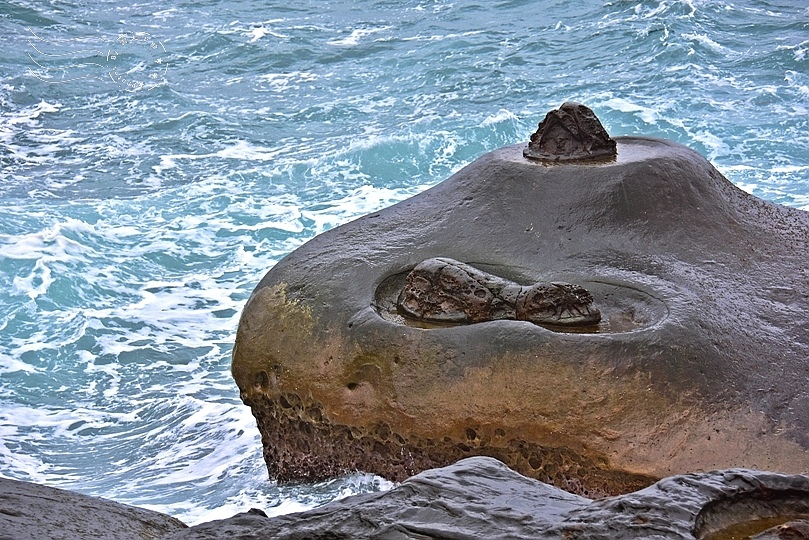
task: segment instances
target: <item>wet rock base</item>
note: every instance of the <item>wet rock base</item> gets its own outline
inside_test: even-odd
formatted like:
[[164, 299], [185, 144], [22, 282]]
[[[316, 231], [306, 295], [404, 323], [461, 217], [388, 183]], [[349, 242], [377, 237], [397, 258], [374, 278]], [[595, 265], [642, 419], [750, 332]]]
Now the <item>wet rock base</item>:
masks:
[[251, 407], [263, 436], [264, 457], [271, 477], [282, 481], [320, 481], [358, 470], [383, 475], [394, 481], [401, 481], [421, 471], [444, 466], [472, 456], [486, 456], [510, 463], [513, 469], [524, 476], [556, 486], [566, 491], [591, 498], [599, 498], [634, 491], [652, 484], [656, 479], [650, 476], [610, 469], [606, 460], [580, 454], [569, 448], [544, 446], [528, 441], [505, 437], [503, 431], [498, 429], [488, 430], [471, 421], [465, 430], [466, 441], [457, 441], [447, 437], [441, 440], [421, 438], [393, 431], [388, 424], [381, 422], [367, 426], [351, 426], [335, 424], [328, 421], [321, 405], [312, 399], [305, 400], [293, 393], [283, 393], [275, 400], [263, 393], [242, 394], [243, 401]]

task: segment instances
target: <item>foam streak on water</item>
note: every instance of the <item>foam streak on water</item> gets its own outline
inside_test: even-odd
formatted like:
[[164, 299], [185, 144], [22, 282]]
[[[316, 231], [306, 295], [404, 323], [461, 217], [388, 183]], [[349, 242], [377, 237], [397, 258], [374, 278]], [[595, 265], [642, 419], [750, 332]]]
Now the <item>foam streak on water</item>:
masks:
[[130, 5], [12, 0], [2, 7], [0, 90], [0, 475], [48, 483], [161, 510], [193, 523], [257, 506], [273, 514], [308, 508], [342, 495], [387, 487], [380, 479], [360, 474], [322, 485], [278, 486], [266, 480], [257, 430], [229, 375], [230, 354], [240, 309], [265, 270], [313, 235], [422, 191], [488, 150], [527, 139], [545, 112], [572, 98], [593, 108], [613, 135], [643, 134], [674, 139], [700, 151], [741, 188], [778, 203], [809, 209], [809, 10], [801, 0], [746, 0], [533, 2], [516, 0], [484, 3], [442, 0], [305, 2], [294, 6], [279, 2], [195, 0], [167, 4], [149, 0]]

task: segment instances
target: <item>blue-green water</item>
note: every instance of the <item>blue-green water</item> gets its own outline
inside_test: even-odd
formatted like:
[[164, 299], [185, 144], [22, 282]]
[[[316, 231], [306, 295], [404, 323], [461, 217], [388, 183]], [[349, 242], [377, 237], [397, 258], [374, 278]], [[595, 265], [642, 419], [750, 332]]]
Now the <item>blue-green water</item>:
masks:
[[381, 479], [359, 474], [326, 484], [279, 487], [266, 479], [257, 430], [229, 375], [230, 354], [241, 306], [266, 270], [290, 251], [324, 230], [422, 191], [490, 149], [526, 140], [546, 111], [571, 99], [591, 106], [612, 135], [642, 134], [673, 139], [699, 150], [741, 188], [777, 203], [809, 209], [809, 16], [805, 1], [448, 1], [444, 0], [279, 2], [198, 0], [137, 2], [0, 0], [0, 403], [0, 475], [39, 482], [157, 509], [194, 524], [258, 506], [271, 514], [313, 507], [339, 496], [388, 487]]

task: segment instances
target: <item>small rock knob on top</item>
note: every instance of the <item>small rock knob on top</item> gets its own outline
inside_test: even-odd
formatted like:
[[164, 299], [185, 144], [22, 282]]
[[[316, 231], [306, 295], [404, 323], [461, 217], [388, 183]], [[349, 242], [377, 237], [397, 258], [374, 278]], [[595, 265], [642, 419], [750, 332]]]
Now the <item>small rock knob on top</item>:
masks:
[[545, 161], [571, 161], [601, 158], [614, 158], [617, 152], [616, 143], [608, 134], [592, 110], [581, 104], [566, 101], [559, 109], [550, 111], [540, 123], [536, 132], [531, 135], [529, 144], [522, 153], [527, 158]]

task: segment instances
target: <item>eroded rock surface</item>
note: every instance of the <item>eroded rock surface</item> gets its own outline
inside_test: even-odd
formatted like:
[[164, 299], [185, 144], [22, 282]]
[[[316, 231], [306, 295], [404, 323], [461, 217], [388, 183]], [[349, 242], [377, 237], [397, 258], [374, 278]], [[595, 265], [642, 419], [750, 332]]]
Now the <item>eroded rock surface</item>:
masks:
[[524, 150], [525, 157], [545, 161], [570, 161], [614, 158], [616, 154], [616, 142], [609, 135], [592, 110], [581, 104], [566, 101], [559, 109], [550, 111], [540, 123], [536, 132], [531, 135], [529, 144]]
[[[498, 461], [487, 458], [468, 458], [445, 468], [427, 471], [411, 478], [389, 492], [352, 496], [308, 512], [271, 518], [245, 513], [229, 519], [199, 525], [172, 535], [167, 540], [209, 540], [225, 538], [258, 539], [350, 539], [373, 538], [398, 539], [498, 539], [595, 540], [634, 539], [709, 540], [728, 528], [766, 519], [770, 522], [787, 521], [796, 516], [809, 516], [809, 478], [740, 469], [671, 477], [632, 494], [596, 501], [581, 497], [515, 473]], [[761, 528], [748, 526], [746, 535], [732, 537], [740, 539], [759, 532]]]
[[186, 527], [182, 522], [164, 514], [111, 501], [32, 483], [0, 478], [0, 540], [156, 540]]
[[[284, 480], [325, 478], [358, 468], [397, 480], [474, 455], [495, 456], [520, 473], [589, 496], [630, 492], [671, 474], [731, 467], [750, 467], [796, 473], [809, 470], [809, 263], [809, 213], [764, 202], [736, 188], [696, 152], [668, 140], [622, 137], [614, 160], [546, 163], [523, 157], [524, 143], [488, 153], [437, 186], [410, 199], [322, 234], [286, 257], [265, 275], [244, 307], [231, 367], [243, 398], [257, 418], [270, 474]], [[522, 321], [504, 320], [458, 325], [415, 324], [398, 314], [397, 299], [411, 270], [422, 260], [444, 256], [521, 285], [558, 281], [579, 284], [591, 293], [602, 319], [587, 332], [558, 331]]]
[[422, 321], [472, 323], [504, 319], [523, 320], [542, 325], [573, 326], [584, 326], [596, 324], [600, 321], [600, 312], [593, 304], [592, 295], [580, 286], [562, 282], [539, 283], [528, 286], [523, 286], [484, 272], [464, 263], [446, 258], [432, 258], [421, 262], [409, 273], [397, 302], [398, 309], [409, 316]]

